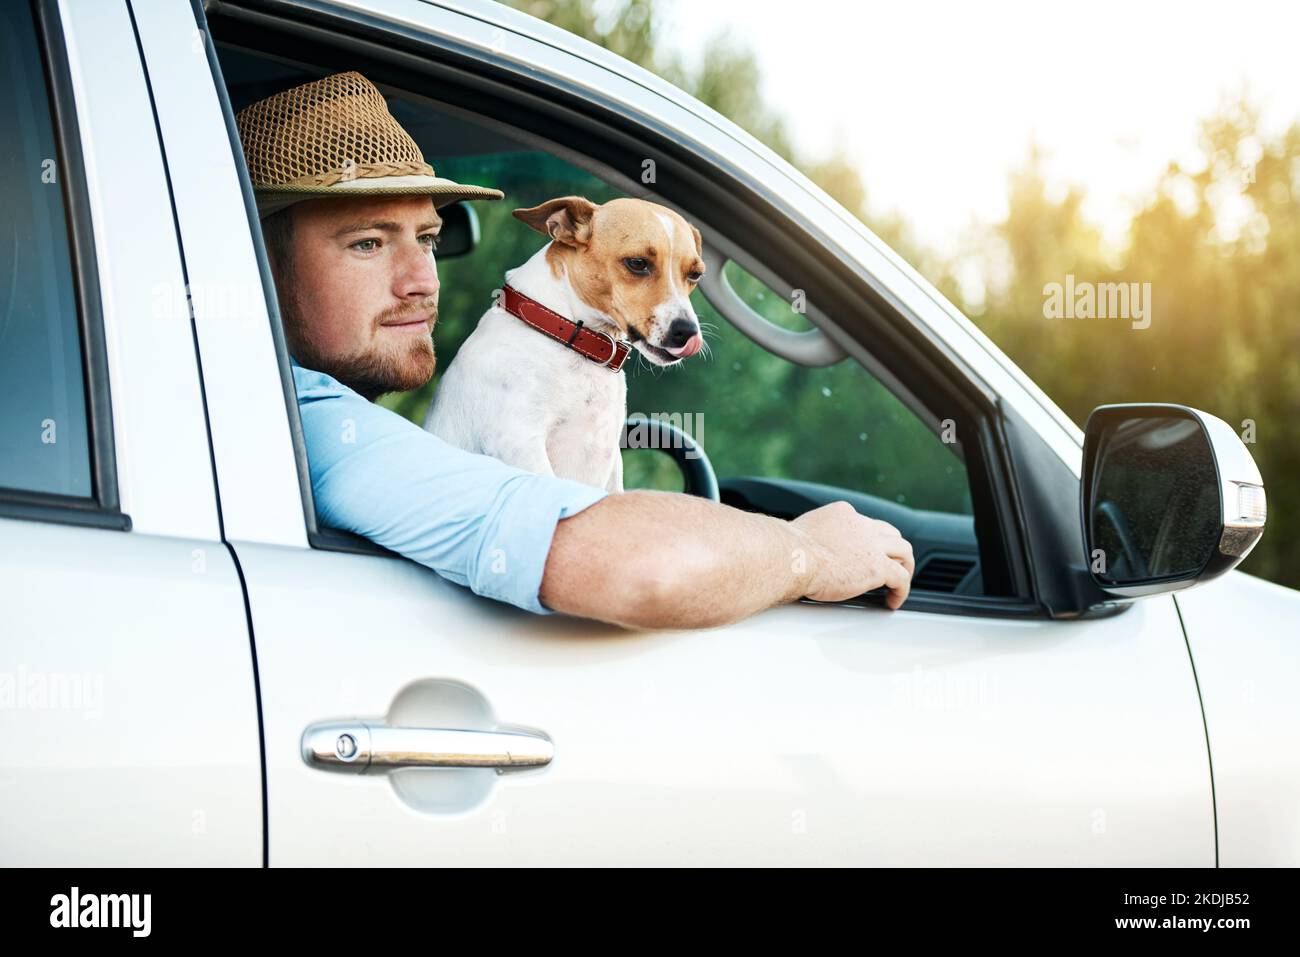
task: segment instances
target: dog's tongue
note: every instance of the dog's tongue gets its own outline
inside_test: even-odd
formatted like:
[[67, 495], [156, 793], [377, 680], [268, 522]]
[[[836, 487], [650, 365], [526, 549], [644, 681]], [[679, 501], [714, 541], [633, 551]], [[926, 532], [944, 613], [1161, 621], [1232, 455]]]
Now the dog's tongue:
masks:
[[686, 358], [691, 356], [698, 352], [702, 347], [703, 343], [702, 337], [699, 333], [695, 333], [686, 343], [679, 347], [675, 348], [664, 347], [666, 351], [675, 356], [681, 358]]

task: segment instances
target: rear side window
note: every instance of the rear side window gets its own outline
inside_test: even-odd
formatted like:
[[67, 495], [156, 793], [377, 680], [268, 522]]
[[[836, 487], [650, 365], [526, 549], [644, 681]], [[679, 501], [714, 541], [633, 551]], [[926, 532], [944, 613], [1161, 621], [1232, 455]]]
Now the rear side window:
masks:
[[21, 2], [0, 4], [0, 192], [0, 488], [89, 498], [92, 488], [83, 364], [63, 190], [47, 85], [30, 6]]

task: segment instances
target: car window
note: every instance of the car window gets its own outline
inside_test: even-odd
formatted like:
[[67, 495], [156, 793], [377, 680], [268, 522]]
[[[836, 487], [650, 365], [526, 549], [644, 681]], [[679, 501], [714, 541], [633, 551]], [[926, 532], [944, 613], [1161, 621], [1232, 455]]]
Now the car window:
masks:
[[[715, 468], [723, 503], [788, 518], [830, 501], [847, 500], [862, 513], [895, 523], [913, 543], [918, 562], [914, 590], [963, 595], [1003, 594], [986, 591], [979, 524], [997, 522], [990, 503], [974, 508], [963, 446], [945, 441], [943, 420], [914, 396], [904, 401], [854, 357], [823, 368], [805, 367], [762, 349], [696, 291], [692, 298], [710, 349], [671, 369], [652, 365], [636, 351], [626, 365], [629, 417], [666, 418], [700, 442]], [[566, 194], [584, 196], [597, 203], [627, 195], [618, 174], [499, 121], [388, 88], [383, 91], [393, 116], [409, 131], [439, 176], [503, 189], [505, 201], [467, 203], [477, 221], [475, 246], [452, 257], [445, 248], [437, 256], [441, 292], [436, 336], [437, 370], [429, 385], [380, 398], [376, 401], [421, 426], [442, 375], [504, 284], [504, 272], [529, 260], [544, 240], [511, 213]], [[723, 237], [733, 259], [722, 272], [739, 298], [776, 325], [795, 332], [812, 328], [810, 318], [744, 268], [780, 276], [779, 265], [751, 255], [734, 235]], [[318, 76], [320, 72], [227, 47], [221, 54], [234, 108]], [[684, 482], [673, 459], [657, 450], [624, 450], [624, 487], [682, 490]]]
[[31, 11], [26, 3], [0, 5], [0, 125], [0, 281], [0, 488], [81, 497], [92, 495], [91, 470], [82, 354], [63, 191], [47, 86]]

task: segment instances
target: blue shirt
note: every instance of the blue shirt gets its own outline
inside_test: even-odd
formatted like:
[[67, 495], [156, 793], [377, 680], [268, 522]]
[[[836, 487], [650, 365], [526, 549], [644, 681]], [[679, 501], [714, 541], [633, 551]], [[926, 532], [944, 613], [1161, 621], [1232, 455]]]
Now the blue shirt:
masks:
[[372, 403], [331, 376], [291, 362], [304, 435], [318, 523], [352, 532], [435, 570], [440, 575], [477, 593], [540, 614], [552, 614], [538, 599], [542, 576], [556, 524], [605, 497], [605, 490], [566, 479], [529, 473], [488, 456], [464, 451], [431, 434], [396, 413]]

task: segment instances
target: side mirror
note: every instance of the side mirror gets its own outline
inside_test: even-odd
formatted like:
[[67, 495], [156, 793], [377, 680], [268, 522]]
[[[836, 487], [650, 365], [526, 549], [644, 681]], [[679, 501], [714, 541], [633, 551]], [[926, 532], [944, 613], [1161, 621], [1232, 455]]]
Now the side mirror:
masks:
[[438, 212], [443, 224], [440, 231], [436, 258], [442, 260], [465, 255], [473, 251], [479, 241], [480, 235], [479, 220], [476, 212], [468, 202], [460, 201], [441, 207]]
[[1093, 410], [1086, 425], [1081, 493], [1081, 516], [1093, 581], [1113, 597], [1137, 597], [1176, 590], [1220, 576], [1240, 563], [1263, 535], [1266, 517], [1265, 493], [1260, 472], [1239, 436], [1221, 419], [1183, 405], [1104, 405]]

